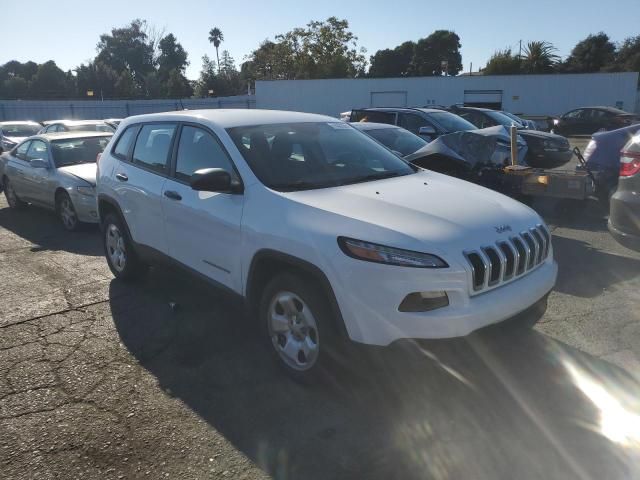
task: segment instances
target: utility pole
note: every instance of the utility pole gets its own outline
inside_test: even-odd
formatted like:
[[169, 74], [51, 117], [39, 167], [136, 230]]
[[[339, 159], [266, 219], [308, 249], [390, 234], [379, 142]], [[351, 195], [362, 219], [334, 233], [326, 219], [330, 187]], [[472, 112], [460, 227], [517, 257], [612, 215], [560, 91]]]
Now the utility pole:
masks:
[[470, 62], [470, 67], [469, 74], [471, 77], [473, 69], [472, 66], [473, 68], [473, 64], [474, 63]]
[[519, 65], [519, 69], [521, 69], [522, 53], [522, 40], [520, 40], [519, 43], [519, 53], [518, 57]]

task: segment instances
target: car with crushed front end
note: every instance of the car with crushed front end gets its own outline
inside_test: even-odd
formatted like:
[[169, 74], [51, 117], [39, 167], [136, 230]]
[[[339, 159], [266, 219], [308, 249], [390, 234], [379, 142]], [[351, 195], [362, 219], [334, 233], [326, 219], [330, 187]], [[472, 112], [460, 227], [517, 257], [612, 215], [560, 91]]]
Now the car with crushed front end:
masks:
[[342, 365], [342, 352], [349, 352], [349, 342], [385, 346], [402, 339], [459, 337], [529, 310], [546, 307], [546, 296], [554, 286], [557, 272], [549, 231], [538, 214], [517, 201], [471, 183], [415, 167], [352, 126], [329, 116], [266, 110], [198, 110], [136, 116], [125, 119], [98, 163], [97, 192], [106, 261], [115, 276], [124, 281], [142, 278], [151, 263], [174, 263], [241, 298], [255, 319], [274, 359], [294, 378], [312, 383]]
[[104, 132], [74, 132], [69, 133], [41, 134], [28, 138], [0, 157], [0, 178], [9, 207], [13, 209], [19, 209], [29, 204], [54, 210], [67, 230], [74, 231], [84, 223], [97, 223], [98, 219], [95, 189], [96, 167], [96, 159], [109, 142], [113, 134]]

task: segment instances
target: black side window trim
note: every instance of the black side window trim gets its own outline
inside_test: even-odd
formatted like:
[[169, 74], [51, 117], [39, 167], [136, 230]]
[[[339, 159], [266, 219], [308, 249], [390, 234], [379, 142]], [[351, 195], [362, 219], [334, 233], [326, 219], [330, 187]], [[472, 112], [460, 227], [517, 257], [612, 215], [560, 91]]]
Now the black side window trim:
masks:
[[[126, 128], [118, 137], [111, 148], [110, 154], [118, 159], [132, 163], [131, 157], [135, 146], [141, 125], [139, 124], [135, 124]], [[126, 156], [116, 153], [116, 149], [118, 145], [122, 139], [125, 133], [130, 130], [134, 130], [134, 134], [133, 139], [130, 145]]]
[[190, 122], [180, 122], [178, 131], [176, 133], [171, 151], [171, 158], [168, 178], [174, 181], [188, 186], [189, 182], [184, 181], [176, 177], [177, 157], [180, 139], [181, 139], [183, 127], [187, 126], [200, 129], [210, 134], [218, 144], [222, 151], [226, 156], [228, 161], [232, 167], [235, 175], [243, 186], [243, 180], [230, 154], [215, 132], [206, 126], [198, 123]]
[[[180, 122], [172, 121], [153, 121], [133, 125], [127, 128], [137, 127], [138, 129], [135, 135], [135, 138], [130, 148], [127, 159], [122, 159], [119, 157], [114, 155], [118, 159], [127, 163], [128, 165], [165, 178], [170, 178], [169, 173], [171, 169], [171, 165], [174, 154], [174, 149], [178, 132], [180, 127]], [[160, 124], [170, 124], [176, 126], [168, 152], [166, 164], [167, 169], [163, 172], [147, 167], [143, 164], [139, 163], [133, 161], [133, 153], [141, 131], [144, 126], [151, 125], [157, 125]], [[111, 151], [113, 153], [113, 147]]]

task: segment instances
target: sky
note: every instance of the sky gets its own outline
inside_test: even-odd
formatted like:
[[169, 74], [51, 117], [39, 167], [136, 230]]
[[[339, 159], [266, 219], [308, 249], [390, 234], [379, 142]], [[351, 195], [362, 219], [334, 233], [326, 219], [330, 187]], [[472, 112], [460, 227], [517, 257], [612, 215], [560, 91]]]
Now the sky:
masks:
[[510, 47], [517, 52], [519, 41], [545, 40], [554, 44], [562, 57], [567, 56], [575, 44], [589, 34], [605, 31], [615, 43], [640, 34], [640, 0], [537, 0], [533, 1], [521, 0], [412, 0], [327, 0], [306, 2], [301, 0], [280, 0], [276, 2], [260, 0], [223, 1], [203, 0], [108, 0], [101, 2], [89, 2], [85, 0], [65, 0], [52, 4], [50, 0], [30, 0], [26, 2], [12, 1], [2, 7], [4, 21], [0, 30], [0, 65], [10, 60], [43, 62], [52, 59], [64, 70], [72, 69], [94, 57], [99, 36], [136, 18], [144, 19], [157, 28], [173, 33], [189, 54], [188, 78], [197, 79], [201, 65], [201, 57], [205, 54], [215, 57], [214, 47], [208, 41], [208, 30], [217, 26], [225, 34], [221, 50], [228, 49], [238, 65], [264, 40], [297, 27], [306, 25], [310, 20], [321, 20], [331, 16], [347, 19], [359, 45], [366, 48], [368, 57], [380, 49], [392, 48], [405, 41], [426, 37], [436, 29], [454, 30], [461, 38], [464, 71], [468, 71], [472, 62], [474, 71], [483, 66], [496, 50]]

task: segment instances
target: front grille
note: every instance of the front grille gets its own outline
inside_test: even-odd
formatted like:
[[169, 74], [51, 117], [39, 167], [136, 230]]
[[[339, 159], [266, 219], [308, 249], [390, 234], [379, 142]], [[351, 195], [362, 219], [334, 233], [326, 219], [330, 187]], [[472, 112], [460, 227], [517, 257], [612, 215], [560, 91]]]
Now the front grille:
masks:
[[537, 225], [536, 227], [523, 231], [507, 240], [502, 240], [493, 245], [484, 246], [476, 250], [465, 251], [464, 254], [471, 268], [472, 284], [474, 293], [479, 293], [486, 290], [509, 282], [529, 272], [544, 262], [549, 255], [551, 244], [551, 237], [544, 225]]

